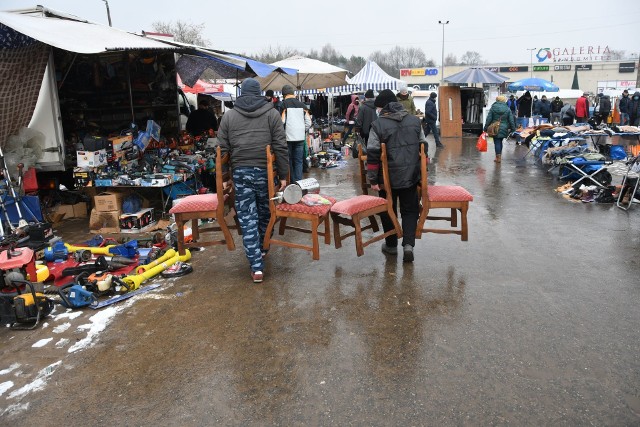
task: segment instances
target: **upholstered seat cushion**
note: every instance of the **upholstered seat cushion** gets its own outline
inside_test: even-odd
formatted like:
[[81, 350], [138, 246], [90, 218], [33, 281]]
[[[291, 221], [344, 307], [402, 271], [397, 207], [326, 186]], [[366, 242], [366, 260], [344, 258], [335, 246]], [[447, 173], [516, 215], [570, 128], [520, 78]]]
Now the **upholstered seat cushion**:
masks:
[[385, 205], [387, 201], [385, 198], [367, 195], [359, 195], [336, 203], [331, 207], [331, 212], [351, 216], [355, 214], [378, 206]]
[[311, 214], [323, 216], [327, 214], [331, 208], [332, 205], [336, 203], [336, 199], [329, 196], [321, 195], [332, 203], [330, 205], [308, 206], [301, 202], [294, 204], [281, 203], [276, 205], [276, 210], [284, 212], [294, 212], [307, 214]]
[[212, 211], [216, 210], [218, 206], [218, 199], [216, 194], [199, 194], [197, 195], [191, 195], [183, 198], [174, 206], [170, 209], [169, 213], [184, 213], [189, 212]]
[[428, 197], [429, 201], [433, 202], [464, 201], [473, 201], [473, 197], [467, 190], [462, 187], [458, 186], [434, 185], [430, 185], [428, 188]]

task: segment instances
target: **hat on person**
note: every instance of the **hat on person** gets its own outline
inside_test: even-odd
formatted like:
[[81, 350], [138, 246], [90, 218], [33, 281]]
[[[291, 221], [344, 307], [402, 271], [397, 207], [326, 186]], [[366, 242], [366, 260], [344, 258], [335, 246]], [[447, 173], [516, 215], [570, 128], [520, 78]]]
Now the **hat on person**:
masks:
[[547, 99], [546, 95], [542, 95], [541, 99], [547, 100], [545, 99]]
[[370, 89], [366, 91], [364, 96], [366, 97], [364, 98], [370, 99], [375, 98], [375, 97], [374, 93], [372, 89]]
[[404, 95], [408, 93], [408, 89], [406, 84], [401, 84], [399, 87], [399, 93]]
[[257, 96], [261, 95], [261, 90], [260, 85], [258, 81], [252, 78], [247, 78], [242, 82], [241, 87], [241, 91], [242, 95], [252, 95]]
[[[534, 95], [534, 99], [537, 100], [538, 99], [537, 95]], [[544, 94], [542, 98], [545, 98]]]
[[435, 98], [437, 97], [437, 93], [433, 92], [431, 92], [429, 97], [432, 98], [436, 99]]
[[512, 95], [511, 93], [510, 98], [514, 98], [515, 97], [513, 93]]
[[585, 92], [584, 91], [583, 96], [588, 96], [588, 94], [589, 93]]
[[289, 95], [293, 95], [294, 93], [294, 88], [290, 85], [284, 85], [282, 88], [282, 95], [284, 96]]
[[496, 97], [496, 101], [499, 102], [506, 102], [506, 97], [503, 95], [499, 95]]
[[265, 94], [266, 97], [273, 97], [274, 95], [274, 91], [270, 89], [271, 90], [267, 90]]
[[375, 107], [383, 108], [388, 104], [391, 102], [397, 102], [397, 99], [395, 95], [391, 90], [387, 89], [381, 91], [377, 97], [375, 99], [374, 103]]
[[624, 95], [625, 94], [628, 94], [629, 93], [627, 89], [623, 90]]

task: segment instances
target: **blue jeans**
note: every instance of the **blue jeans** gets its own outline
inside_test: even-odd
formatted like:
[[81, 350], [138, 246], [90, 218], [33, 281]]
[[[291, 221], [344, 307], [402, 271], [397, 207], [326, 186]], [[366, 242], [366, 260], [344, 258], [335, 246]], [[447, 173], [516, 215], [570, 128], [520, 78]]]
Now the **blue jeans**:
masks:
[[246, 256], [250, 264], [252, 272], [263, 271], [264, 265], [262, 254], [262, 246], [270, 218], [267, 169], [252, 167], [241, 167], [233, 170], [233, 180], [235, 191], [235, 207], [242, 232], [243, 244]]
[[287, 141], [288, 149], [290, 172], [291, 176], [290, 180], [293, 182], [303, 179], [303, 177], [304, 145], [305, 141]]
[[497, 155], [501, 155], [503, 147], [503, 138], [498, 138], [494, 137], [493, 139], [495, 147], [495, 154]]
[[620, 113], [620, 125], [628, 125], [629, 123], [629, 114], [627, 113]]

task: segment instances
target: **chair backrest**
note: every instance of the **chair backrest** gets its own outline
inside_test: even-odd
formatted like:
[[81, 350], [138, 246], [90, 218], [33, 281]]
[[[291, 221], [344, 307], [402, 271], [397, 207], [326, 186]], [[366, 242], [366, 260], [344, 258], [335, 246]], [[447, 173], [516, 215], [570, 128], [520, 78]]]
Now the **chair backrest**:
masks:
[[381, 143], [381, 153], [380, 160], [382, 165], [383, 175], [383, 183], [380, 188], [385, 187], [386, 198], [388, 203], [392, 203], [392, 199], [391, 188], [389, 184], [390, 182], [389, 178], [388, 165], [388, 161], [386, 147], [386, 143]]
[[216, 149], [215, 175], [216, 177], [216, 192], [218, 199], [218, 206], [224, 210], [224, 203], [226, 199], [233, 202], [234, 188], [232, 181], [232, 175], [230, 165], [230, 155], [228, 152], [223, 156], [221, 153], [221, 148], [219, 145]]
[[358, 158], [360, 173], [360, 178], [361, 190], [363, 195], [368, 195], [370, 191], [368, 191], [371, 186], [367, 180], [366, 161], [367, 157], [366, 153], [363, 152], [362, 145], [358, 143]]
[[425, 145], [421, 143], [420, 154], [420, 163], [421, 167], [420, 184], [420, 196], [424, 204], [428, 199], [428, 158], [425, 151]]

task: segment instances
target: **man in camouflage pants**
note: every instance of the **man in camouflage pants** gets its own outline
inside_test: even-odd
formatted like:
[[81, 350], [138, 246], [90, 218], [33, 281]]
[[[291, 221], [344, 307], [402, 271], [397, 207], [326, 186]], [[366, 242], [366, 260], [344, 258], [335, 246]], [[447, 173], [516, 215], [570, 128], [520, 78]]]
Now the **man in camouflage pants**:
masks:
[[260, 85], [255, 79], [249, 78], [244, 80], [241, 86], [241, 95], [237, 99], [233, 109], [226, 112], [221, 121], [217, 137], [223, 154], [229, 152], [233, 179], [236, 194], [235, 207], [242, 232], [243, 244], [251, 269], [251, 275], [254, 283], [262, 282], [264, 275], [264, 253], [262, 249], [267, 226], [270, 218], [266, 156], [266, 145], [271, 145], [276, 155], [276, 167], [282, 189], [286, 184], [286, 178], [289, 172], [288, 148], [284, 129], [280, 115], [261, 93]]

